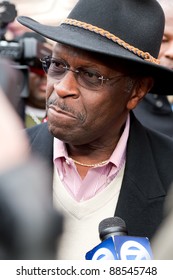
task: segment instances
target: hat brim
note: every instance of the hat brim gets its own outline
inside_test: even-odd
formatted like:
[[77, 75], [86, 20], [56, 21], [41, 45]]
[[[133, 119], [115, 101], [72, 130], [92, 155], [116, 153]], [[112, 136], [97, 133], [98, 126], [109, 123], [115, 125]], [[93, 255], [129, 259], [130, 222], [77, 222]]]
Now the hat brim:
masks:
[[126, 49], [120, 46], [114, 42], [100, 35], [84, 29], [79, 27], [75, 27], [70, 25], [64, 24], [57, 26], [50, 26], [41, 24], [29, 17], [19, 16], [17, 19], [21, 24], [49, 39], [54, 41], [82, 49], [88, 51], [94, 52], [113, 57], [126, 63], [132, 68], [133, 72], [144, 74], [146, 76], [150, 76], [154, 78], [154, 85], [151, 91], [151, 93], [163, 95], [172, 95], [173, 91], [173, 71], [170, 69], [160, 65], [150, 62], [148, 62]]

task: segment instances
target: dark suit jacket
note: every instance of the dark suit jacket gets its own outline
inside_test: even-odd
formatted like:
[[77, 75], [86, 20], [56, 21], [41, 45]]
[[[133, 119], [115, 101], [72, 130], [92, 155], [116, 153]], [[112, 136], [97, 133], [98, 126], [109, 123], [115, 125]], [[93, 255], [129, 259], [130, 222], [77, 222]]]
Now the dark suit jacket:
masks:
[[[121, 217], [126, 222], [128, 233], [129, 235], [138, 236], [146, 236], [151, 239], [151, 238], [157, 229], [163, 218], [163, 209], [165, 197], [169, 187], [173, 181], [173, 143], [172, 139], [145, 128], [137, 121], [132, 113], [131, 120], [130, 133], [127, 146], [126, 166], [118, 203], [115, 211], [115, 215]], [[31, 145], [33, 153], [39, 153], [52, 166], [53, 137], [49, 132], [46, 124], [42, 124], [27, 130], [31, 141]], [[52, 185], [50, 187], [51, 190]]]

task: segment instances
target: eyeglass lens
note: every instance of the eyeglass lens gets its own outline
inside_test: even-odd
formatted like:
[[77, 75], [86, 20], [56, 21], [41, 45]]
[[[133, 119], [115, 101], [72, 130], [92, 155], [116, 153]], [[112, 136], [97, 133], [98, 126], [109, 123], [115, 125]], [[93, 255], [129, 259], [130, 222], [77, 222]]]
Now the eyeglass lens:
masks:
[[67, 71], [71, 71], [74, 72], [77, 80], [80, 85], [86, 88], [92, 89], [96, 89], [101, 87], [103, 83], [103, 80], [105, 80], [101, 74], [93, 69], [89, 68], [84, 68], [80, 67], [74, 70], [70, 69], [70, 68], [67, 63], [62, 59], [56, 59], [49, 57], [45, 57], [47, 58], [42, 59], [42, 62], [43, 68], [48, 75], [53, 78], [60, 80], [64, 77]]

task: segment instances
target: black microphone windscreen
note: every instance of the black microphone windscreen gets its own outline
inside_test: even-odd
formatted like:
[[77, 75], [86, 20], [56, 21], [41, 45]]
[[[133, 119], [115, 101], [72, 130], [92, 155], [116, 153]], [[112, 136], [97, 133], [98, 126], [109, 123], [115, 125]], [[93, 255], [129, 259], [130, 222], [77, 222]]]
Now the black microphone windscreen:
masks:
[[110, 236], [117, 235], [127, 235], [127, 231], [125, 222], [124, 221], [124, 220], [119, 217], [109, 217], [111, 218], [107, 218], [101, 221], [99, 225], [99, 234], [100, 238], [102, 241], [110, 237]]

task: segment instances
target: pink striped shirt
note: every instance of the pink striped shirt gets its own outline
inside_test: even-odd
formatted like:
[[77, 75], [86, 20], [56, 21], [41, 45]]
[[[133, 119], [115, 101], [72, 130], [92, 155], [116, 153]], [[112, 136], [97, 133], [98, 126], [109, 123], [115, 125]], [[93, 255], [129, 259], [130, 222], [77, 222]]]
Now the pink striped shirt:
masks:
[[130, 121], [130, 117], [128, 116], [125, 128], [118, 143], [109, 160], [104, 166], [90, 168], [87, 174], [83, 180], [81, 178], [72, 159], [68, 157], [68, 156], [65, 144], [57, 138], [54, 138], [54, 163], [59, 175], [60, 179], [67, 190], [76, 201], [82, 201], [87, 200], [91, 198], [104, 189], [116, 176], [123, 165], [125, 161], [125, 157], [126, 151], [127, 141], [129, 133]]

